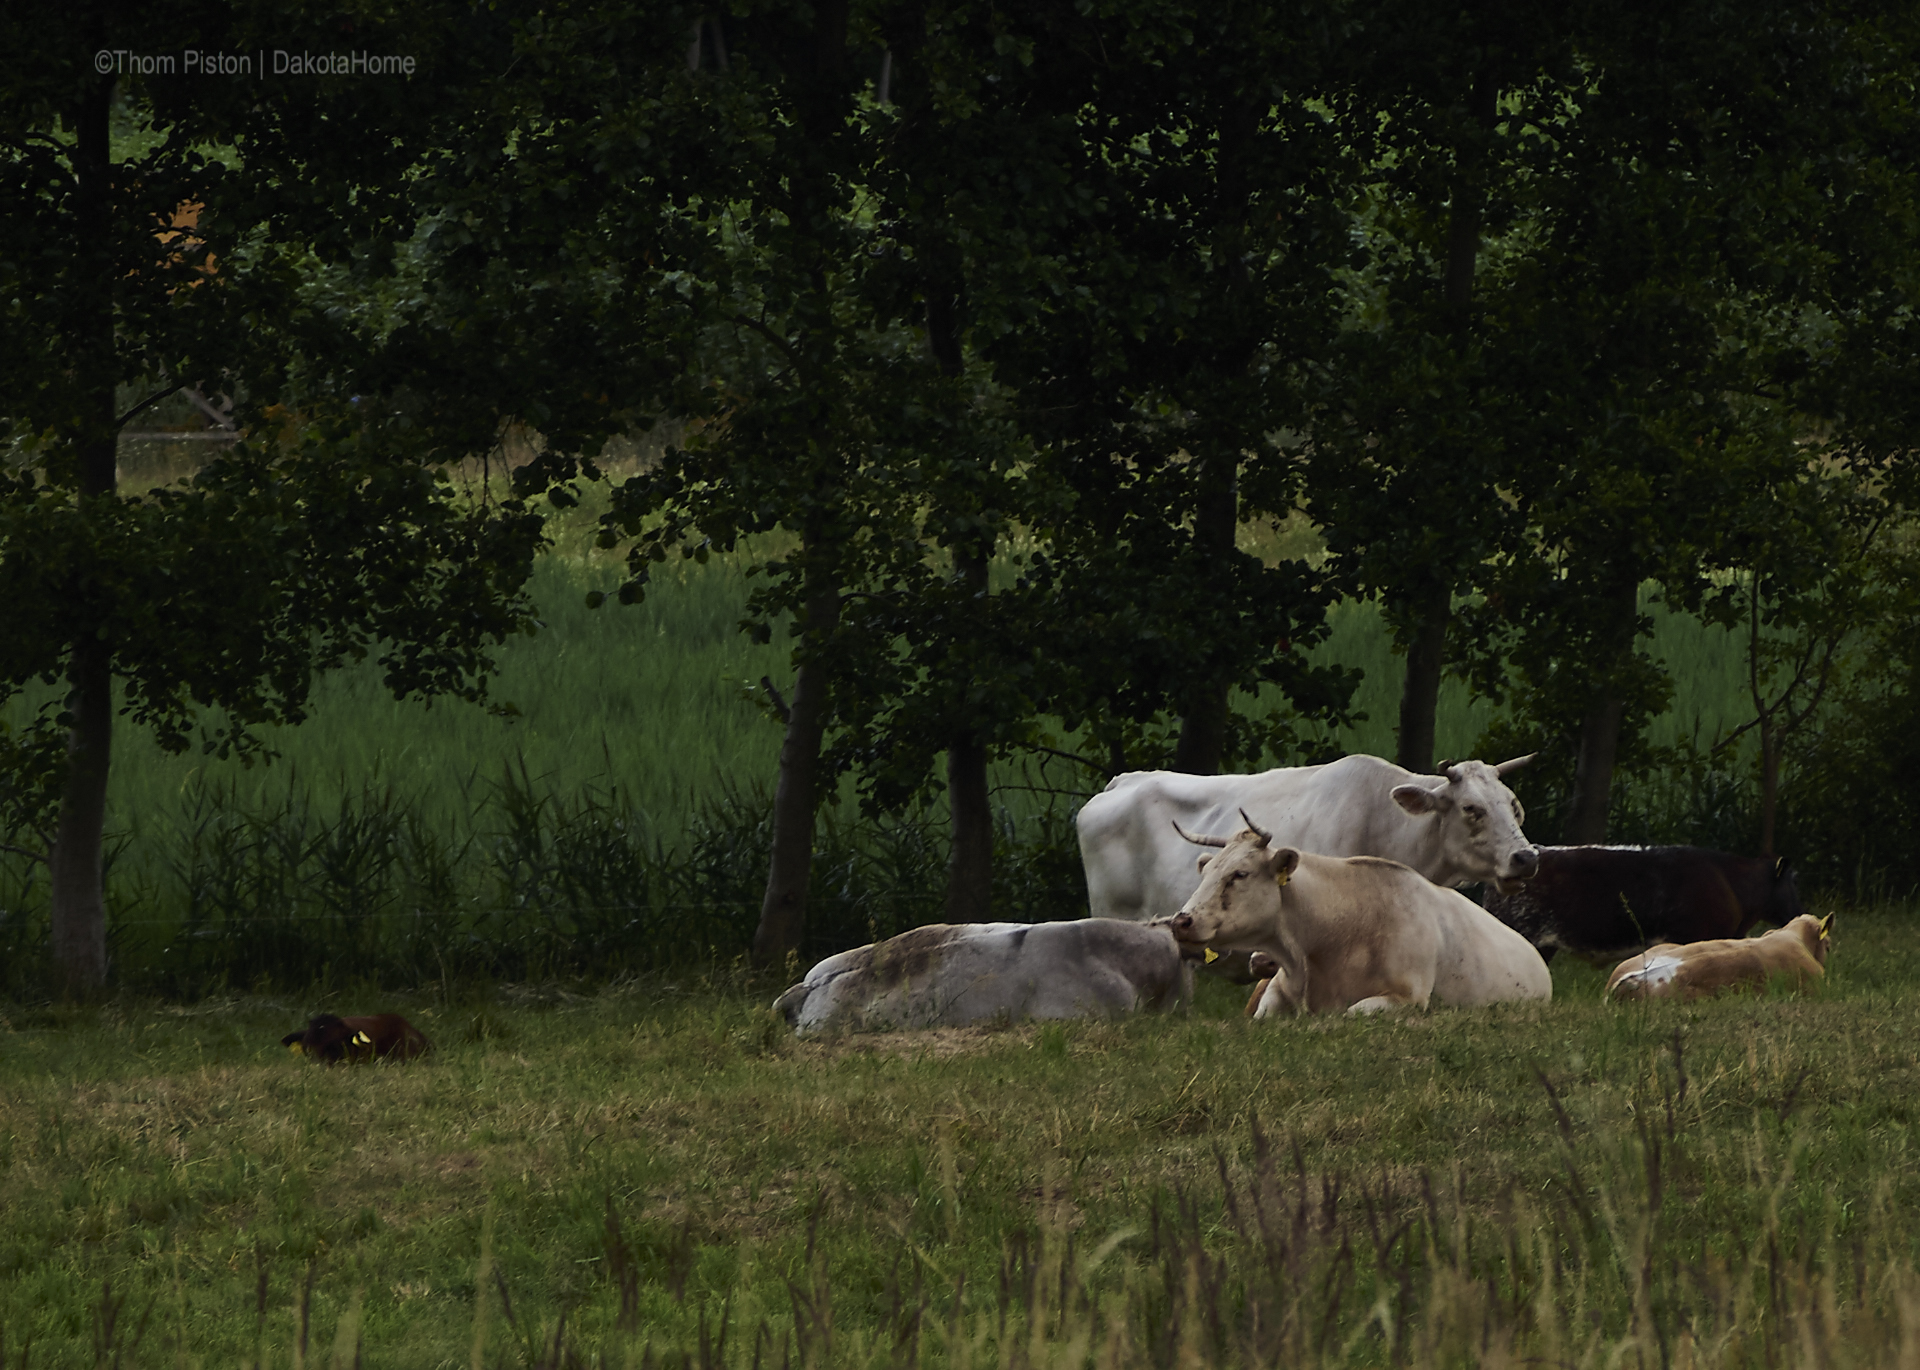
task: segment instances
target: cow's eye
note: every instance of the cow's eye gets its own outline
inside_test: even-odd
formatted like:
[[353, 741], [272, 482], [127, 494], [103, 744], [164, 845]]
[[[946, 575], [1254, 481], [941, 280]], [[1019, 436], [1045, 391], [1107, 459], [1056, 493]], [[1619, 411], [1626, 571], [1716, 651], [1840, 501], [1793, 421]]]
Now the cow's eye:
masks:
[[1481, 807], [1473, 805], [1463, 806], [1463, 812], [1469, 820], [1477, 822], [1483, 820], [1486, 812]]
[[1245, 879], [1249, 873], [1243, 869], [1234, 871], [1229, 878], [1232, 881], [1237, 881]]

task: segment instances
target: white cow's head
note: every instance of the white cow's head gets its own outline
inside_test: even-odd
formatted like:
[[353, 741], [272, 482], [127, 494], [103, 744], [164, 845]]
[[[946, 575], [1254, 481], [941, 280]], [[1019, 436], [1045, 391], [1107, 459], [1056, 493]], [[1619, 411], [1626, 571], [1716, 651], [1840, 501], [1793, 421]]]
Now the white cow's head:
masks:
[[1429, 817], [1438, 827], [1437, 835], [1450, 876], [1439, 883], [1452, 884], [1491, 880], [1502, 894], [1512, 894], [1538, 871], [1539, 855], [1522, 830], [1525, 810], [1501, 777], [1534, 759], [1529, 755], [1493, 765], [1474, 760], [1444, 765], [1440, 776], [1395, 786], [1391, 796], [1409, 815]]
[[1281, 912], [1282, 891], [1299, 862], [1299, 852], [1291, 847], [1273, 847], [1271, 835], [1247, 820], [1247, 827], [1232, 838], [1190, 834], [1173, 825], [1190, 842], [1220, 850], [1199, 857], [1201, 883], [1168, 924], [1176, 940], [1184, 947], [1243, 948], [1272, 944]]

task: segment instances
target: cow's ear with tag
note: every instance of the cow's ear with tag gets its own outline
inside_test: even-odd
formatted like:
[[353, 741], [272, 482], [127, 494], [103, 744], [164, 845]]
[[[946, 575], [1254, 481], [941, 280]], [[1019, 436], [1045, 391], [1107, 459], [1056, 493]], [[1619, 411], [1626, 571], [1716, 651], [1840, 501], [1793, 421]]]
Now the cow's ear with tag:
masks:
[[1273, 872], [1276, 883], [1283, 887], [1288, 884], [1292, 875], [1298, 866], [1300, 854], [1297, 850], [1290, 848], [1283, 848], [1274, 854]]
[[1445, 806], [1445, 786], [1434, 788], [1411, 783], [1395, 786], [1391, 792], [1392, 799], [1408, 814], [1421, 815], [1437, 812]]

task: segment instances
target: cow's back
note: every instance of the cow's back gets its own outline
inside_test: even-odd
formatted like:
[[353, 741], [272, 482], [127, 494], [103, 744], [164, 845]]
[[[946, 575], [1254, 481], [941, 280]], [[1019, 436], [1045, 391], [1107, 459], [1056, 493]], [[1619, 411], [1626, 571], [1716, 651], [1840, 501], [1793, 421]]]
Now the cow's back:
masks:
[[1757, 938], [1714, 939], [1683, 945], [1663, 943], [1622, 961], [1610, 976], [1604, 994], [1607, 999], [1624, 1001], [1669, 997], [1687, 999], [1710, 997], [1734, 988], [1762, 989], [1775, 977], [1785, 978], [1801, 989], [1824, 978], [1824, 967], [1796, 928], [1775, 929]]
[[1382, 820], [1397, 827], [1405, 821], [1391, 801], [1391, 790], [1406, 774], [1380, 758], [1356, 754], [1325, 765], [1273, 769], [1252, 775], [1206, 776], [1166, 771], [1135, 772], [1119, 776], [1081, 809], [1076, 821], [1092, 916], [1137, 920], [1172, 916], [1199, 885], [1198, 859], [1205, 851], [1181, 838], [1173, 823], [1196, 835], [1226, 835], [1244, 828], [1243, 810], [1280, 845], [1331, 857], [1383, 854]]
[[1742, 936], [1771, 909], [1771, 864], [1760, 859], [1691, 847], [1572, 846], [1539, 848], [1539, 872], [1513, 895], [1488, 890], [1486, 910], [1547, 954], [1562, 948], [1582, 957], [1608, 959], [1661, 942], [1685, 943]]
[[1143, 1007], [1164, 1008], [1179, 999], [1182, 977], [1178, 948], [1166, 928], [1109, 920], [1079, 920], [1067, 923], [930, 925], [823, 961], [774, 1004], [801, 1035], [830, 1030], [865, 1031], [962, 1025], [1000, 1017], [1011, 1020], [1121, 1014]]
[[1459, 892], [1431, 886], [1425, 900], [1441, 930], [1441, 949], [1436, 967], [1434, 997], [1439, 1003], [1462, 1008], [1515, 1000], [1549, 1000], [1552, 995], [1551, 974], [1541, 954], [1529, 940]]

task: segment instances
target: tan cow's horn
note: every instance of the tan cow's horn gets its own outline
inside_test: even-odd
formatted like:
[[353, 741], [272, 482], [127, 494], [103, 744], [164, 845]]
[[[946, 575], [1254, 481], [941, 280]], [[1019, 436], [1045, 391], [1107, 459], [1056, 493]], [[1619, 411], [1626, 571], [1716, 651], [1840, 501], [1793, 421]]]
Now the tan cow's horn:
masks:
[[1186, 840], [1191, 843], [1223, 848], [1228, 845], [1228, 839], [1214, 836], [1189, 834], [1176, 820], [1170, 820], [1175, 830]]
[[1259, 827], [1250, 817], [1242, 806], [1239, 811], [1248, 829], [1252, 831], [1262, 839], [1264, 843], [1270, 845], [1273, 839], [1271, 833]]
[[1435, 769], [1435, 774], [1443, 774], [1455, 763], [1450, 759], [1443, 759], [1436, 764]]
[[1494, 768], [1496, 774], [1503, 776], [1509, 772], [1523, 767], [1536, 758], [1537, 752], [1498, 763]]

